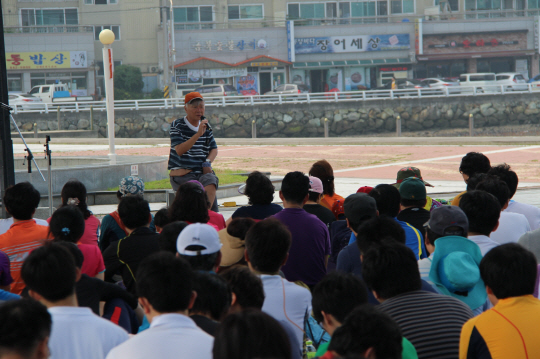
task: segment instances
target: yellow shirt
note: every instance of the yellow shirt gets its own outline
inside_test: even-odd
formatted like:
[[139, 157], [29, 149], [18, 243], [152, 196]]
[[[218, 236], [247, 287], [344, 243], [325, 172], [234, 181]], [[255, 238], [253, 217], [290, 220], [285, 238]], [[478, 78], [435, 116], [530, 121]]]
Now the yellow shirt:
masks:
[[459, 355], [459, 359], [482, 359], [486, 358], [493, 359], [527, 359], [540, 358], [540, 300], [531, 295], [502, 299], [491, 309], [471, 319], [464, 324], [461, 333]]

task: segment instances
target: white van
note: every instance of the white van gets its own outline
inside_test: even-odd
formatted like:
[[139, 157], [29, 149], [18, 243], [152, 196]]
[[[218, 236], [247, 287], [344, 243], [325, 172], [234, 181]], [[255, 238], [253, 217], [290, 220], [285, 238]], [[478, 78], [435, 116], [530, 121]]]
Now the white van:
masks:
[[462, 89], [461, 92], [464, 93], [469, 92], [473, 93], [473, 86], [477, 86], [477, 92], [497, 92], [498, 89], [496, 81], [496, 73], [470, 73], [468, 74], [461, 74], [459, 80], [460, 85]]

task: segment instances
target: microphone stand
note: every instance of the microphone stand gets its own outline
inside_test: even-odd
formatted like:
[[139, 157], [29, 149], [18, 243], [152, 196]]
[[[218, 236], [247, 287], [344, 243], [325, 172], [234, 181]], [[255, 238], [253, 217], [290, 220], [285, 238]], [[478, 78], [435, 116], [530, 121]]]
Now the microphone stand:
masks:
[[43, 180], [43, 181], [47, 181], [46, 180], [41, 171], [35, 160], [35, 159], [24, 138], [11, 113], [13, 109], [12, 107], [3, 103], [0, 103], [0, 108], [7, 110], [10, 116], [12, 122], [14, 126], [17, 130], [25, 146], [25, 150], [27, 154], [24, 159], [28, 161], [28, 173], [32, 173], [31, 161], [33, 161], [37, 169]]
[[50, 136], [46, 134], [46, 144], [44, 145], [45, 149], [44, 151], [45, 153], [45, 159], [48, 159], [48, 191], [49, 215], [49, 219], [52, 215], [53, 211], [53, 201], [52, 180], [52, 173], [51, 168], [52, 164], [51, 155], [51, 151], [49, 146], [50, 140]]

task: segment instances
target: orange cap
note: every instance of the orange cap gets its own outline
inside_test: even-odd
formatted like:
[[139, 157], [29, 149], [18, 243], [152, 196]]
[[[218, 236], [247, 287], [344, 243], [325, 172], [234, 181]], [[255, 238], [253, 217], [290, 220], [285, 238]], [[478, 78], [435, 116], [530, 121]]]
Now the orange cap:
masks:
[[189, 103], [195, 99], [199, 99], [203, 100], [203, 96], [198, 92], [191, 92], [185, 95], [185, 104]]

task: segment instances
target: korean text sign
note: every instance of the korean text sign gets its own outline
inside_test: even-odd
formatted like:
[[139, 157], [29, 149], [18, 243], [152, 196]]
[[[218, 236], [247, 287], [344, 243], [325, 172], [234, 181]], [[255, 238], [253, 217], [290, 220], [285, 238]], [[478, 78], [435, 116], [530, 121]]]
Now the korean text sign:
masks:
[[410, 49], [410, 41], [409, 34], [396, 34], [392, 35], [366, 35], [344, 36], [315, 37], [303, 38], [295, 38], [295, 54], [326, 53], [364, 52], [369, 51], [405, 50]]
[[27, 69], [51, 69], [74, 68], [84, 68], [88, 67], [86, 51], [55, 51], [53, 52], [14, 52], [6, 54], [6, 66], [8, 70]]

